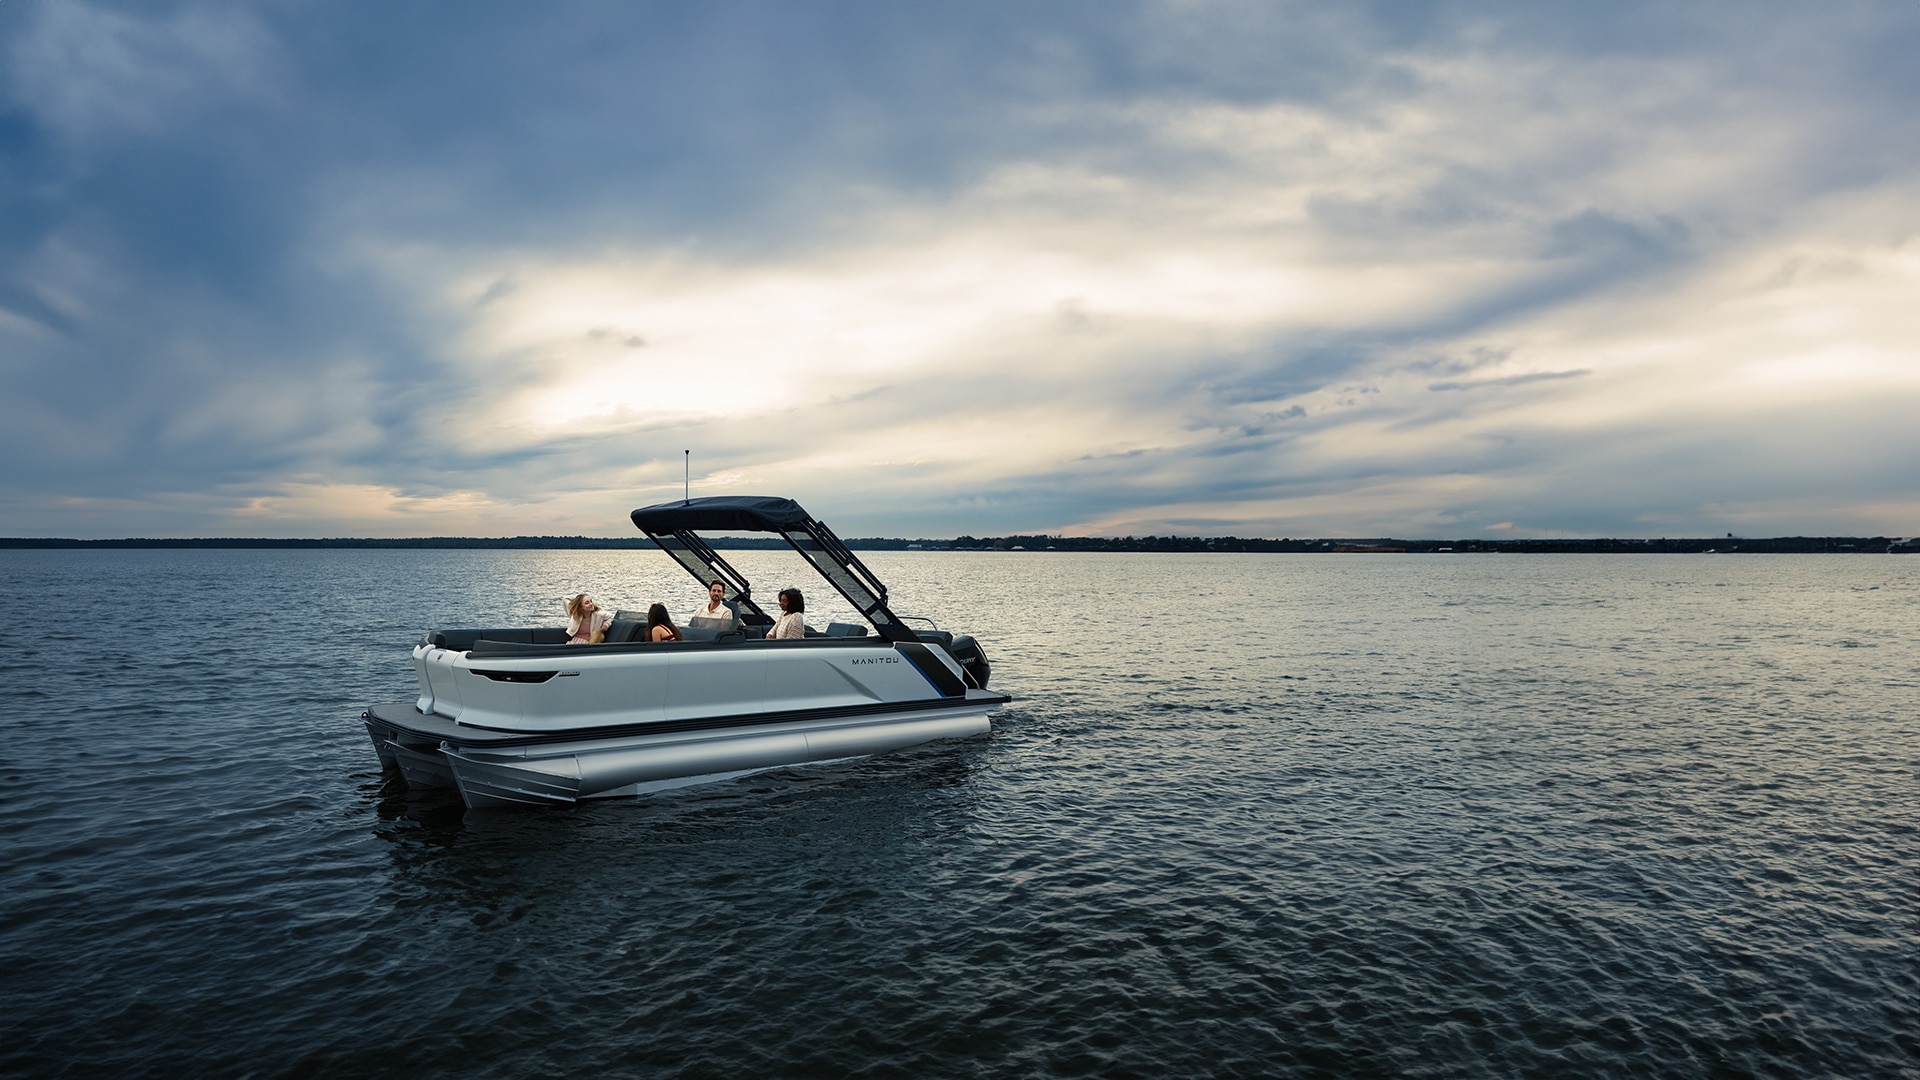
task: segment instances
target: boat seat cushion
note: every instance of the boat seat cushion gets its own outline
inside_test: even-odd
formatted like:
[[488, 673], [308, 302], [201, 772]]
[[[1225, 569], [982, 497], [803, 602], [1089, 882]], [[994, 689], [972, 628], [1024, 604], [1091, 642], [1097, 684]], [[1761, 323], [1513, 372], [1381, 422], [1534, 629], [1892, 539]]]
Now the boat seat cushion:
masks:
[[616, 618], [611, 624], [604, 639], [605, 643], [623, 643], [644, 640], [645, 623]]
[[484, 638], [473, 643], [470, 648], [470, 652], [484, 654], [511, 653], [531, 651], [546, 652], [554, 643], [537, 643], [522, 641], [502, 641]]
[[565, 643], [569, 636], [564, 628], [543, 628], [501, 628], [444, 630], [434, 632], [429, 639], [433, 646], [455, 650], [467, 650], [472, 648], [475, 642], [482, 639], [499, 642], [548, 645]]
[[843, 637], [847, 638], [868, 636], [868, 629], [865, 625], [836, 622], [829, 622], [824, 632], [824, 636], [833, 637]]

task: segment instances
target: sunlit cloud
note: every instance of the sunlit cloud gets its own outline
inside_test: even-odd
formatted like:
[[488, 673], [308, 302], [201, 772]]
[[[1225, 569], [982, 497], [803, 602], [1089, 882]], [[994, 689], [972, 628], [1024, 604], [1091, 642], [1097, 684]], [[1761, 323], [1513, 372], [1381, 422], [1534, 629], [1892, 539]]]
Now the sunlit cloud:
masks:
[[297, 481], [284, 484], [273, 493], [250, 496], [231, 513], [237, 524], [252, 524], [271, 533], [286, 523], [302, 523], [314, 520], [334, 520], [353, 525], [361, 535], [394, 535], [396, 524], [409, 527], [403, 534], [459, 535], [485, 529], [504, 509], [489, 497], [472, 491], [429, 496], [412, 495], [390, 488], [373, 485]]

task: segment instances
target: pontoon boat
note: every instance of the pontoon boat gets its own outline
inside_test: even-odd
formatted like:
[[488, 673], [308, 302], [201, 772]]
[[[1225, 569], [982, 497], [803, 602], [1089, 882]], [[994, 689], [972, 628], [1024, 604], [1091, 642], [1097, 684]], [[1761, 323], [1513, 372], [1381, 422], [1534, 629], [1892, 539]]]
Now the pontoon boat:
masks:
[[[398, 769], [409, 786], [457, 787], [469, 808], [565, 804], [589, 797], [629, 795], [790, 765], [848, 758], [989, 731], [989, 714], [1011, 698], [987, 688], [991, 666], [970, 636], [910, 627], [888, 607], [886, 587], [829, 529], [788, 498], [724, 497], [677, 501], [632, 511], [633, 523], [705, 586], [719, 580], [739, 619], [737, 629], [683, 628], [688, 640], [650, 643], [639, 620], [618, 618], [602, 644], [568, 646], [563, 628], [460, 629], [429, 632], [413, 650], [418, 699], [370, 707], [362, 716], [384, 768]], [[752, 598], [751, 584], [697, 534], [701, 532], [771, 532], [785, 539], [870, 625], [834, 623], [801, 639], [765, 640], [773, 621]]]

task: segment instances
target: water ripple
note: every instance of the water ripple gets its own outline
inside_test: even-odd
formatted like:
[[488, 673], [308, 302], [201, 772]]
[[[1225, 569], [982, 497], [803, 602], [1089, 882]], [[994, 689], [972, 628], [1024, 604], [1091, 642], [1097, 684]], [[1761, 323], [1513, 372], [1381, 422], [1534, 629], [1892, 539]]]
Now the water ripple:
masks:
[[[379, 772], [356, 715], [366, 703], [411, 696], [405, 648], [425, 624], [551, 622], [559, 596], [584, 588], [625, 603], [692, 601], [692, 586], [642, 552], [9, 552], [1, 573], [9, 696], [0, 806], [0, 937], [8, 1010], [0, 1025], [0, 1068], [19, 1075], [737, 1074], [1142, 1076], [1407, 1075], [1914, 1075], [1920, 1071], [1920, 987], [1912, 960], [1920, 812], [1915, 776], [1920, 639], [1920, 561], [1890, 558], [1065, 556], [874, 553], [902, 609], [933, 611], [985, 641], [999, 682], [1020, 696], [983, 739], [632, 800], [521, 814], [468, 814], [449, 793], [413, 791]], [[41, 598], [58, 592], [96, 606], [51, 627]], [[115, 625], [137, 648], [98, 649], [71, 626]], [[784, 584], [773, 555], [741, 554], [750, 577]], [[225, 632], [238, 610], [262, 612], [248, 637]]]

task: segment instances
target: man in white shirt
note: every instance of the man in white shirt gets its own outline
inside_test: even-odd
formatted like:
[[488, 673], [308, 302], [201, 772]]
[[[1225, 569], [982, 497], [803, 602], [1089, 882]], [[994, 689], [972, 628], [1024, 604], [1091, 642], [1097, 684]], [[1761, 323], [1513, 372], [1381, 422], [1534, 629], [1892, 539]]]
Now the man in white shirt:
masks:
[[717, 580], [710, 585], [708, 602], [696, 608], [687, 620], [687, 626], [717, 629], [725, 631], [739, 628], [739, 621], [736, 612], [724, 602], [725, 588], [721, 581]]

